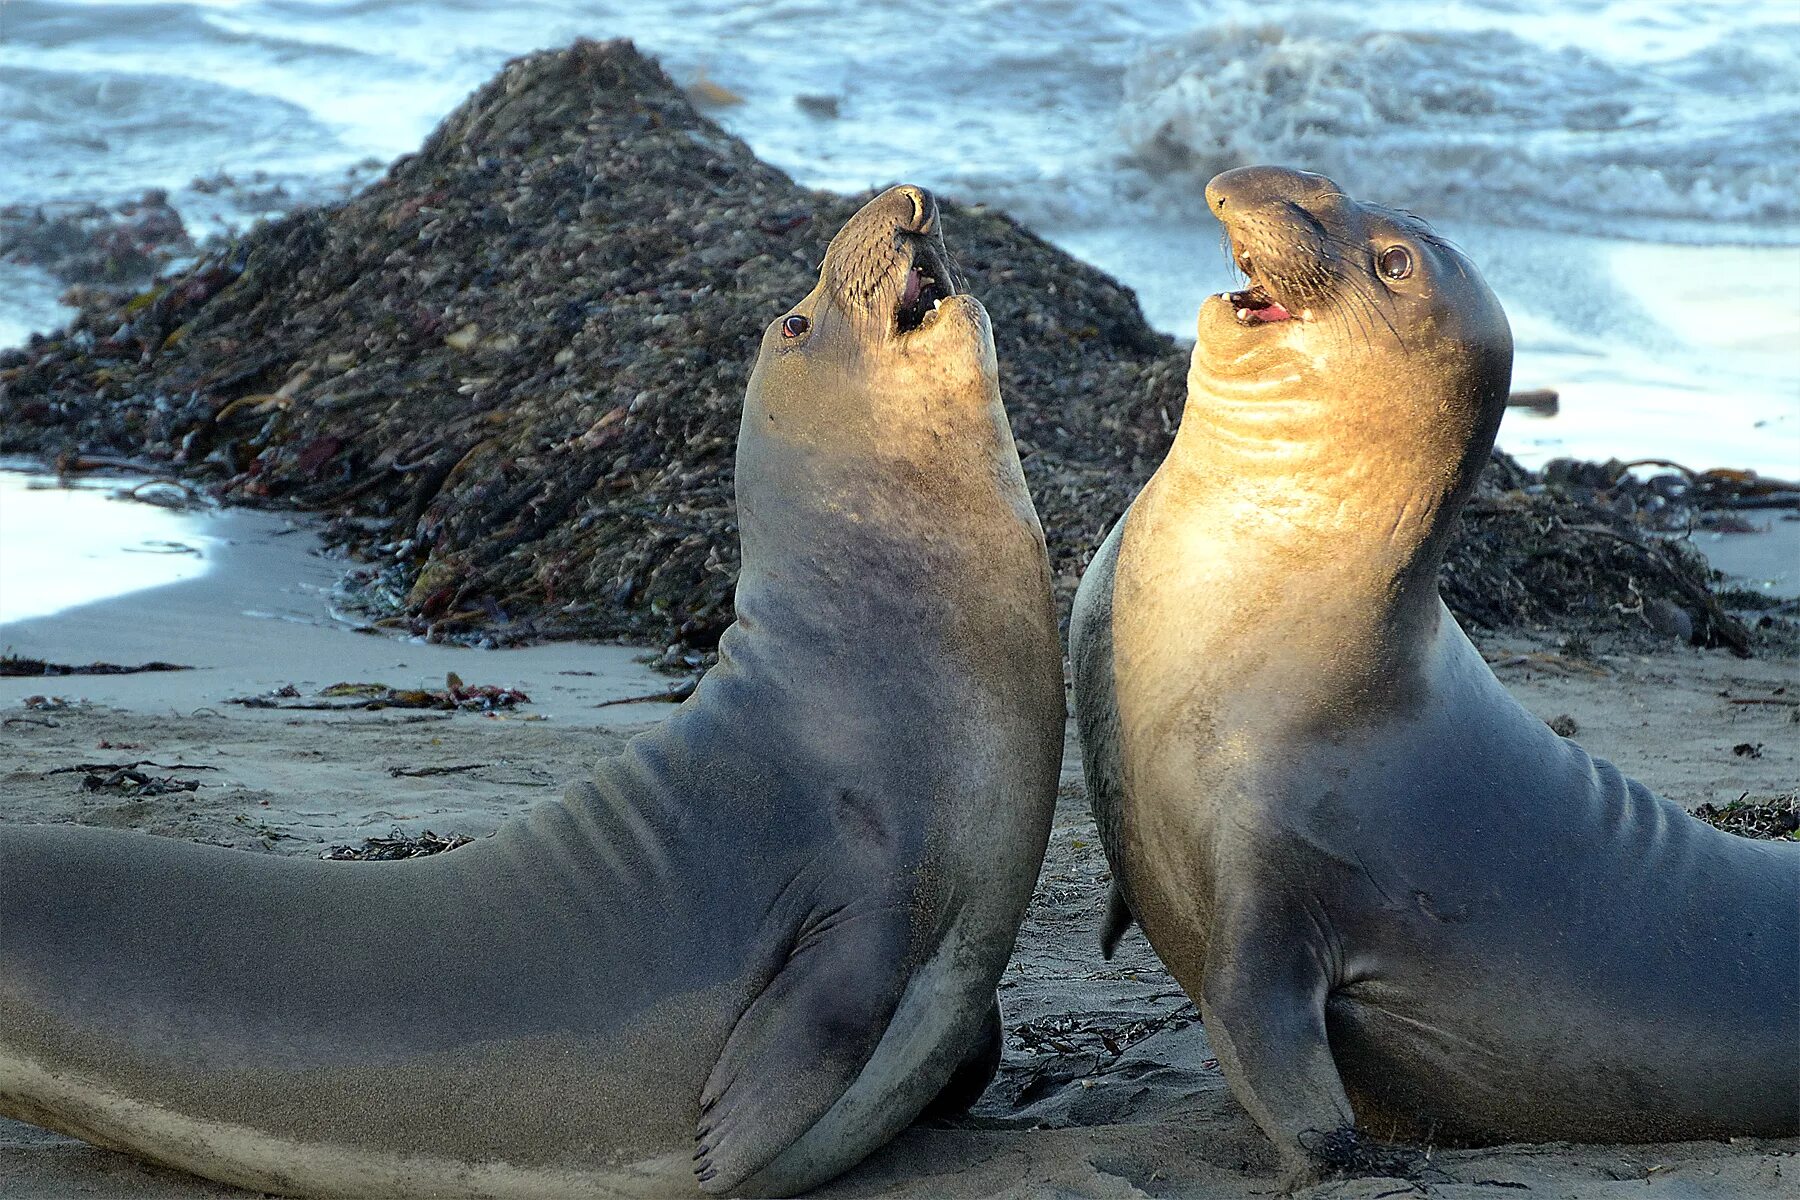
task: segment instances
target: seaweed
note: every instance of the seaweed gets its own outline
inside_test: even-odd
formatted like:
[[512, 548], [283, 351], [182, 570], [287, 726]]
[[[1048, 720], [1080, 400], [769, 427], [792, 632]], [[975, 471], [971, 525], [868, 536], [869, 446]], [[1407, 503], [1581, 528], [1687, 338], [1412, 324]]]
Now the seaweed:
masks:
[[0, 677], [22, 677], [88, 675], [110, 675], [193, 670], [190, 666], [161, 661], [151, 661], [135, 665], [125, 665], [103, 662], [95, 662], [83, 665], [62, 664], [8, 654], [0, 657]]
[[462, 835], [440, 836], [429, 830], [416, 835], [408, 835], [396, 827], [388, 837], [366, 837], [360, 847], [341, 845], [329, 848], [321, 853], [320, 858], [335, 861], [394, 861], [421, 857], [450, 851], [471, 843], [472, 838]]
[[1747, 792], [1734, 801], [1720, 806], [1705, 802], [1691, 811], [1693, 816], [1727, 832], [1750, 838], [1766, 840], [1800, 840], [1800, 791], [1794, 791], [1760, 800], [1752, 800]]

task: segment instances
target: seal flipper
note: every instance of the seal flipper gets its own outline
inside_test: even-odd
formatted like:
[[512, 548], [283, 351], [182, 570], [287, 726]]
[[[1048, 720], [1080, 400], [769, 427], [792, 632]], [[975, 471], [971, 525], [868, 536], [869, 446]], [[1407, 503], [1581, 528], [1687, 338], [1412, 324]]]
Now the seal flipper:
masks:
[[960, 1116], [973, 1106], [987, 1090], [997, 1073], [1003, 1055], [1003, 1027], [997, 994], [974, 1041], [946, 1084], [918, 1116], [917, 1121], [949, 1119]]
[[1111, 960], [1120, 940], [1136, 920], [1116, 880], [1110, 885], [1105, 917], [1100, 939], [1100, 945], [1104, 959]]
[[702, 1190], [714, 1195], [732, 1192], [793, 1144], [830, 1109], [857, 1078], [879, 1043], [904, 991], [911, 925], [909, 909], [887, 908], [870, 911], [839, 910], [810, 921], [787, 960], [737, 1022], [702, 1092], [694, 1172]]
[[1312, 933], [1317, 927], [1300, 899], [1289, 903], [1254, 886], [1233, 891], [1238, 898], [1218, 922], [1197, 995], [1205, 1031], [1232, 1091], [1282, 1155], [1284, 1186], [1297, 1187], [1340, 1172], [1344, 1165], [1322, 1150], [1346, 1138], [1356, 1140], [1353, 1112], [1328, 1042], [1325, 1008], [1331, 982], [1326, 956]]

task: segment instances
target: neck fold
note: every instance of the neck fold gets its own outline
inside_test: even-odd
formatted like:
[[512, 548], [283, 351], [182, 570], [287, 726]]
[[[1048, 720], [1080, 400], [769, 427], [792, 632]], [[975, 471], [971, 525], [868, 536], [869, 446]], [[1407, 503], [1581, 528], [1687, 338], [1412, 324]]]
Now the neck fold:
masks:
[[1115, 633], [1141, 643], [1118, 652], [1200, 664], [1204, 686], [1259, 698], [1257, 720], [1306, 720], [1319, 705], [1379, 712], [1408, 693], [1442, 613], [1436, 581], [1455, 511], [1468, 489], [1461, 453], [1447, 453], [1428, 436], [1396, 437], [1378, 408], [1323, 394], [1298, 374], [1275, 385], [1209, 380], [1195, 372], [1180, 432], [1166, 461], [1133, 507], [1121, 550], [1115, 611], [1139, 628]]

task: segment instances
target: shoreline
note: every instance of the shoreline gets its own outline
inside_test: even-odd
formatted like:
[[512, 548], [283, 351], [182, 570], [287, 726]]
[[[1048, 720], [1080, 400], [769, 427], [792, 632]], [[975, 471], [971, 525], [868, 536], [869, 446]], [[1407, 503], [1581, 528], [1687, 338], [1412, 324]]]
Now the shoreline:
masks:
[[[679, 681], [648, 664], [658, 650], [640, 646], [555, 642], [500, 649], [408, 638], [342, 619], [334, 605], [338, 588], [357, 563], [321, 553], [318, 521], [229, 506], [194, 518], [200, 533], [179, 544], [208, 560], [197, 574], [0, 625], [0, 642], [8, 656], [66, 665], [170, 663], [192, 669], [141, 673], [0, 676], [0, 707], [16, 710], [27, 695], [42, 694], [131, 709], [224, 710], [236, 699], [262, 696], [291, 685], [297, 704], [336, 684], [376, 682], [400, 689], [441, 688], [452, 671], [471, 685], [519, 689], [531, 699], [496, 717], [555, 722], [577, 728], [615, 727], [639, 720], [621, 700], [667, 692]], [[238, 706], [231, 710], [249, 720], [279, 720], [287, 710]], [[29, 580], [10, 579], [6, 586], [29, 586]]]

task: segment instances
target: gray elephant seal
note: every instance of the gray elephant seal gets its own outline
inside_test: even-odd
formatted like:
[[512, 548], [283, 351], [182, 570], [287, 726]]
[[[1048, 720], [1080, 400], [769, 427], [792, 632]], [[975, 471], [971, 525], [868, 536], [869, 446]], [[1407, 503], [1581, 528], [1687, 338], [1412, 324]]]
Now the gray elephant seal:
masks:
[[931, 197], [905, 186], [874, 199], [831, 242], [817, 289], [767, 331], [745, 401], [737, 464], [743, 561], [735, 623], [692, 699], [565, 795], [455, 853], [392, 864], [297, 861], [83, 828], [11, 828], [0, 838], [0, 1112], [251, 1189], [316, 1196], [544, 1196], [798, 1192], [851, 1166], [907, 1125], [966, 1061], [990, 1065], [994, 992], [1034, 884], [1055, 799], [1064, 723], [1061, 659], [1044, 545], [999, 397], [991, 329], [981, 305], [951, 289]]
[[1552, 732], [1509, 696], [1440, 601], [1435, 584], [1447, 537], [1489, 454], [1509, 386], [1512, 340], [1502, 309], [1471, 263], [1412, 216], [1348, 199], [1329, 179], [1269, 167], [1219, 175], [1206, 194], [1253, 286], [1202, 306], [1183, 422], [1168, 457], [1102, 547], [1080, 586], [1072, 630], [1076, 706], [1092, 803], [1121, 895], [1110, 940], [1127, 910], [1198, 1006], [1230, 1087], [1279, 1149], [1292, 1183], [1357, 1161], [1356, 1133], [1444, 1142], [1685, 1139], [1800, 1133], [1800, 846], [1741, 840], [1707, 826]]

